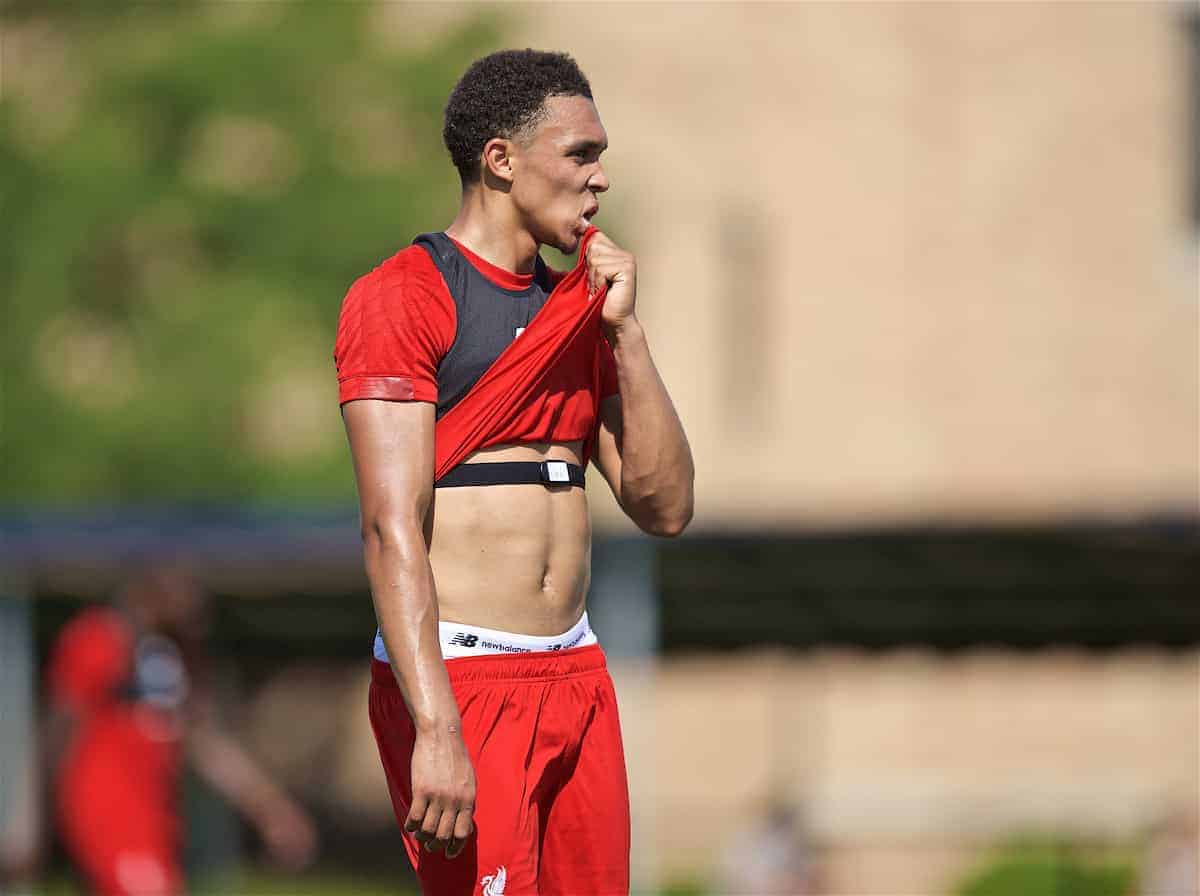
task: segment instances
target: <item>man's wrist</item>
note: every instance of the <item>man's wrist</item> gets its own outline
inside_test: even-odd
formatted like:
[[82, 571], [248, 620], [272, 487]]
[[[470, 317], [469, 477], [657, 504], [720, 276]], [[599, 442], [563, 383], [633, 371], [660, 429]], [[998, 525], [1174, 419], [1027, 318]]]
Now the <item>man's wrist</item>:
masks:
[[270, 785], [264, 783], [251, 793], [242, 793], [244, 804], [241, 808], [246, 816], [250, 818], [257, 827], [261, 828], [267, 826], [280, 812], [290, 807], [290, 801], [283, 792]]
[[461, 719], [456, 712], [453, 716], [445, 715], [437, 715], [426, 717], [419, 717], [413, 722], [417, 734], [432, 737], [461, 736], [462, 726]]
[[625, 342], [644, 338], [644, 332], [639, 320], [634, 315], [630, 315], [618, 324], [614, 325], [602, 321], [602, 329], [605, 336], [610, 345], [615, 348], [618, 342]]

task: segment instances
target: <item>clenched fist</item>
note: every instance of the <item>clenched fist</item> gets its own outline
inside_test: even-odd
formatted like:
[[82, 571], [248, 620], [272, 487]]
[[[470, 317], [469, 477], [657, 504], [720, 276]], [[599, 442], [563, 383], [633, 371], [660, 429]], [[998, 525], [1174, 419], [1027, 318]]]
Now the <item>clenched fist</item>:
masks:
[[634, 318], [636, 294], [636, 260], [632, 254], [619, 248], [603, 232], [597, 232], [590, 241], [586, 253], [589, 289], [589, 295], [594, 297], [607, 282], [609, 288], [601, 315], [602, 323], [608, 328], [619, 329]]

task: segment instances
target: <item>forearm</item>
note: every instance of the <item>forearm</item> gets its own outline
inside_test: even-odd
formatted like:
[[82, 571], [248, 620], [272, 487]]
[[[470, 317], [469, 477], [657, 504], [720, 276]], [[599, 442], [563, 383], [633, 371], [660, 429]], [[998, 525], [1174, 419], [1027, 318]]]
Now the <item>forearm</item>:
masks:
[[274, 859], [295, 870], [312, 861], [317, 845], [316, 831], [303, 808], [288, 796], [242, 746], [214, 723], [211, 707], [201, 704], [193, 715], [189, 729], [190, 758], [198, 774], [252, 823]]
[[394, 675], [418, 731], [457, 732], [460, 725], [459, 715], [442, 656], [438, 630], [436, 590], [425, 542], [418, 526], [398, 527], [375, 526], [364, 532], [364, 559], [377, 617]]
[[621, 466], [620, 489], [622, 506], [643, 528], [656, 534], [674, 535], [682, 531], [692, 517], [694, 502], [694, 466], [691, 451], [680, 419], [652, 359], [644, 330], [634, 317], [619, 328], [605, 327], [605, 334], [614, 352], [621, 399]]
[[457, 855], [471, 831], [476, 792], [474, 774], [461, 729], [461, 721], [441, 652], [435, 587], [426, 547], [419, 526], [411, 525], [366, 537], [366, 563], [378, 619], [396, 679], [416, 728], [410, 764], [411, 800], [402, 827], [429, 851], [445, 849], [448, 858]]
[[274, 807], [291, 802], [287, 796], [242, 748], [237, 742], [209, 722], [197, 724], [188, 737], [193, 767], [203, 780], [232, 804], [240, 813], [253, 820], [262, 821]]

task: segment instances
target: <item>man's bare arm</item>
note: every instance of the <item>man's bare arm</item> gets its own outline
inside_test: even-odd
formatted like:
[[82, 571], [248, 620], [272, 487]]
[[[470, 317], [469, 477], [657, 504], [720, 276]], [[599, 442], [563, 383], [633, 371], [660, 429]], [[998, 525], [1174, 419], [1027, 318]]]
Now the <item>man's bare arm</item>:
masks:
[[645, 334], [637, 318], [629, 317], [620, 329], [604, 327], [616, 359], [620, 395], [607, 398], [601, 405], [601, 424], [595, 460], [624, 511], [642, 530], [654, 535], [673, 536], [680, 534], [692, 518], [694, 506], [694, 462], [682, 424], [651, 357]]
[[359, 399], [342, 406], [359, 490], [365, 565], [377, 617], [393, 670], [417, 731], [412, 766], [413, 802], [405, 827], [423, 842], [428, 850], [445, 848], [448, 856], [456, 856], [473, 830], [475, 779], [461, 734], [461, 721], [442, 656], [438, 634], [438, 610], [424, 527], [433, 492], [434, 450], [434, 406], [428, 402], [396, 402]]
[[642, 530], [655, 535], [674, 536], [680, 534], [692, 518], [694, 507], [694, 463], [683, 427], [651, 357], [644, 330], [636, 316], [636, 260], [632, 254], [619, 248], [603, 233], [595, 233], [586, 251], [590, 297], [598, 297], [606, 284], [600, 323], [616, 360], [619, 396], [607, 398], [600, 409], [601, 423], [595, 460], [624, 511]]
[[188, 733], [188, 751], [194, 768], [203, 779], [254, 824], [272, 856], [284, 866], [295, 869], [308, 865], [316, 855], [317, 833], [306, 811], [289, 797], [239, 743], [216, 724], [214, 709], [205, 697], [192, 711]]

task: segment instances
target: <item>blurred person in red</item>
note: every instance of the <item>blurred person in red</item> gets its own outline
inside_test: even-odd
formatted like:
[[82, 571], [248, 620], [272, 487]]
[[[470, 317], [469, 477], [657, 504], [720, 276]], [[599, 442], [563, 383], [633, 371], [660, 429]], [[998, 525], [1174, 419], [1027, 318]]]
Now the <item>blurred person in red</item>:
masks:
[[[365, 562], [378, 622], [370, 696], [370, 716], [406, 848], [426, 893], [441, 896], [608, 896], [629, 891], [629, 790], [615, 696], [605, 659], [586, 614], [591, 542], [584, 470], [593, 459], [624, 512], [646, 533], [678, 536], [692, 517], [694, 469], [690, 449], [635, 312], [636, 260], [589, 224], [610, 181], [599, 159], [608, 142], [586, 78], [567, 54], [517, 50], [494, 53], [472, 64], [452, 91], [445, 109], [443, 138], [463, 184], [459, 212], [446, 231], [426, 234], [355, 282], [343, 301], [334, 353], [342, 408], [359, 489]], [[538, 256], [542, 244], [581, 255], [573, 271], [551, 271]]]
[[44, 751], [53, 790], [53, 813], [64, 848], [91, 891], [102, 896], [173, 896], [186, 890], [180, 863], [182, 828], [177, 796], [182, 761], [189, 759], [198, 774], [254, 825], [273, 859], [291, 870], [305, 866], [315, 854], [317, 834], [306, 812], [283, 792], [232, 737], [218, 727], [208, 682], [205, 643], [209, 621], [207, 595], [181, 565], [159, 563], [142, 568], [126, 582], [111, 605], [86, 608], [66, 623], [53, 644], [45, 674], [48, 705]]

